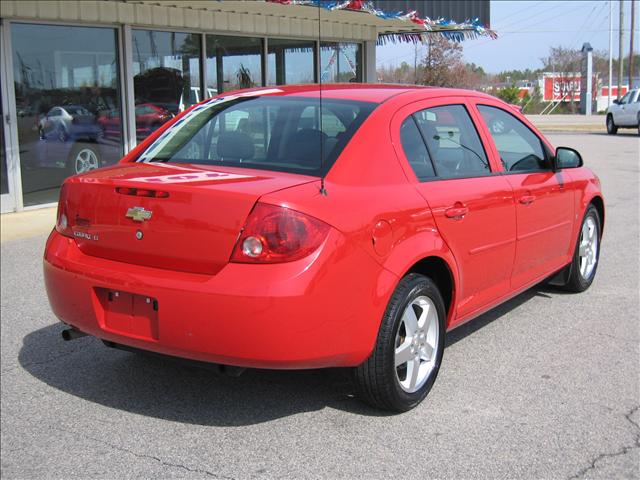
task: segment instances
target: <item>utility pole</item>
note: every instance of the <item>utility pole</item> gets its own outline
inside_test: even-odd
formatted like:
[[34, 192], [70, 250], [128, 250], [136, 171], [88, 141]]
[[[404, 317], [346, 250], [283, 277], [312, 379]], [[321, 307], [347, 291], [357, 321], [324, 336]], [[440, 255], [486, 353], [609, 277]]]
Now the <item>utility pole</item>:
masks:
[[620, 9], [619, 14], [619, 50], [618, 81], [617, 98], [619, 101], [621, 97], [622, 81], [623, 74], [624, 52], [624, 32], [623, 28], [624, 24], [624, 1], [620, 0], [619, 5]]
[[629, 56], [628, 69], [629, 89], [633, 88], [634, 56], [634, 38], [635, 16], [635, 0], [631, 0], [631, 19], [630, 42], [630, 47]]
[[612, 91], [612, 71], [613, 63], [612, 65], [613, 49], [613, 1], [609, 0], [609, 59], [608, 82], [608, 91], [607, 108], [611, 105]]

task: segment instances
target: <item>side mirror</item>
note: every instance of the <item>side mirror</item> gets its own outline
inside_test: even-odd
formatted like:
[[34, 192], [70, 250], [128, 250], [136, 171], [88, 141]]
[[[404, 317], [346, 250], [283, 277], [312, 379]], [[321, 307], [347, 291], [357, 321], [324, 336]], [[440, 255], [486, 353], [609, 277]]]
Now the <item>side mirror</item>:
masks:
[[620, 104], [619, 100], [618, 99], [614, 99], [613, 98], [612, 103], [617, 105]]
[[583, 166], [583, 161], [581, 155], [574, 149], [567, 147], [557, 147], [554, 162], [555, 170], [559, 170], [567, 168], [577, 168]]

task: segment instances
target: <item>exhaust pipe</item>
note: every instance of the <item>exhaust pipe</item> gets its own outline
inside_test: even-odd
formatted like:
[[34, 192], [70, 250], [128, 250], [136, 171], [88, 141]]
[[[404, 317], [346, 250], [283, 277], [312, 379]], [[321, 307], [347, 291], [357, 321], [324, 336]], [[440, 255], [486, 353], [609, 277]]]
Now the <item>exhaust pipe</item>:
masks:
[[61, 334], [64, 341], [69, 341], [83, 337], [87, 335], [86, 333], [82, 332], [81, 331], [74, 328], [70, 328], [62, 331]]

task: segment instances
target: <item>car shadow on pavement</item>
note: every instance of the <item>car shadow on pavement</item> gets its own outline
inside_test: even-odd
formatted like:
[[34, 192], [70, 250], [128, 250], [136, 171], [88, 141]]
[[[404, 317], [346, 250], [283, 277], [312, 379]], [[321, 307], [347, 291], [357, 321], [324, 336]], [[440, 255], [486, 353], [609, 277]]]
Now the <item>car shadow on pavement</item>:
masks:
[[[330, 408], [368, 416], [385, 416], [390, 414], [369, 407], [356, 399], [347, 369], [335, 369], [284, 371], [250, 369], [238, 378], [222, 376], [210, 370], [162, 356], [138, 354], [109, 348], [96, 338], [84, 337], [67, 343], [61, 339], [62, 324], [53, 324], [30, 333], [24, 337], [18, 360], [22, 368], [39, 380], [56, 389], [97, 404], [141, 415], [185, 423], [215, 426], [242, 426], [262, 423], [300, 413]], [[532, 289], [522, 294], [449, 333], [447, 337], [447, 346], [457, 343], [535, 296], [547, 296], [542, 289]]]

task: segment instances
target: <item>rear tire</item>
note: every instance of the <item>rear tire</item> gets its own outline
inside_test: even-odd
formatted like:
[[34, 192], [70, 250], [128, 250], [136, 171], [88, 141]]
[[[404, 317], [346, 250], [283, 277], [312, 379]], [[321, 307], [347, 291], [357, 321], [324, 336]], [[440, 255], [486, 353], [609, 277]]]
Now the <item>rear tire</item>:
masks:
[[356, 389], [361, 399], [377, 408], [398, 412], [408, 411], [416, 406], [425, 398], [435, 382], [443, 356], [445, 332], [445, 308], [442, 296], [435, 283], [430, 278], [413, 273], [404, 277], [399, 283], [390, 300], [383, 317], [374, 349], [370, 357], [362, 364], [354, 369], [353, 376]]
[[601, 223], [597, 209], [593, 205], [589, 205], [583, 219], [580, 232], [575, 249], [572, 262], [570, 266], [570, 273], [567, 284], [562, 287], [568, 291], [577, 293], [582, 292], [588, 289], [594, 280], [599, 260], [601, 233]]

